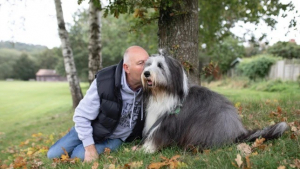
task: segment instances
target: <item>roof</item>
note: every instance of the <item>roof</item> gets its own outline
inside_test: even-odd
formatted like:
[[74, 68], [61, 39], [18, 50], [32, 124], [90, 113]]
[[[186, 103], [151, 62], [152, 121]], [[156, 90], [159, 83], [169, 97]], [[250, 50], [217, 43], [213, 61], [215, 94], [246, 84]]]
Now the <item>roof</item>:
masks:
[[36, 74], [36, 76], [59, 76], [56, 72], [55, 70], [51, 69], [39, 69], [39, 70]]
[[237, 62], [238, 63], [242, 61], [242, 59], [238, 57], [239, 58], [237, 58], [233, 61], [231, 62], [230, 66], [234, 66]]

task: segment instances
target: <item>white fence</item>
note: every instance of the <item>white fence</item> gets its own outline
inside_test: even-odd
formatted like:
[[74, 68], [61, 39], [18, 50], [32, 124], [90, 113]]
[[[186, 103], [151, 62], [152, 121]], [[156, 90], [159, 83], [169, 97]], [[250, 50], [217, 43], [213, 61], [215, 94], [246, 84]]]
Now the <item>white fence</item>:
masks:
[[298, 77], [299, 75], [300, 77], [300, 60], [292, 59], [294, 60], [285, 60], [277, 61], [277, 63], [273, 65], [272, 66], [269, 73], [269, 79], [274, 79], [289, 80], [296, 81]]

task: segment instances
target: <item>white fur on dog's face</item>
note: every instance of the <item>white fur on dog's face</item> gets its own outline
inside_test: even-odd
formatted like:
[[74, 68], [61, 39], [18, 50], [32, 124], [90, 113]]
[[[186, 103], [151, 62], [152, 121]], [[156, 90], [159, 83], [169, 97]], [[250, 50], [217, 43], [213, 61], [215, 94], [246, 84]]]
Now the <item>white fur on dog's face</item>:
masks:
[[[164, 57], [160, 55], [157, 55], [153, 57], [149, 57], [145, 64], [144, 70], [141, 76], [142, 76], [142, 80], [144, 88], [145, 87], [154, 87], [158, 85], [161, 86], [167, 86], [167, 79], [170, 75], [170, 70], [169, 70]], [[150, 74], [147, 78], [145, 75], [145, 72], [149, 72]]]

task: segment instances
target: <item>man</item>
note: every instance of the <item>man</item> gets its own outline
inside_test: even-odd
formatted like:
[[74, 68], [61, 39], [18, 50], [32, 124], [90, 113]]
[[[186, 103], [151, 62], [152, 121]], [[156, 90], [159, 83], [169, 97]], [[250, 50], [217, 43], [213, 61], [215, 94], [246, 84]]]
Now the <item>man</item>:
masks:
[[123, 58], [118, 65], [111, 66], [101, 70], [97, 73], [96, 78], [92, 83], [86, 94], [77, 107], [76, 107], [73, 119], [75, 123], [75, 127], [72, 128], [69, 133], [55, 143], [49, 150], [47, 154], [48, 158], [57, 158], [64, 154], [63, 148], [68, 152], [70, 157], [73, 158], [77, 157], [86, 162], [89, 162], [98, 158], [99, 154], [103, 152], [105, 148], [115, 150], [125, 141], [131, 141], [137, 137], [141, 137], [144, 124], [143, 113], [142, 90], [141, 75], [145, 63], [149, 56], [147, 52], [142, 48], [138, 46], [132, 46], [127, 49]]

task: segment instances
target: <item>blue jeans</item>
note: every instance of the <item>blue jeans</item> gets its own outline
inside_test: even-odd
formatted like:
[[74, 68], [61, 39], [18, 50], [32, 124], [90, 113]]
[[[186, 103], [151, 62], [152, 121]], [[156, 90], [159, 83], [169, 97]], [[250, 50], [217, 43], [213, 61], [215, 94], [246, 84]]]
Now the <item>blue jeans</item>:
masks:
[[[74, 127], [65, 135], [65, 136], [58, 140], [55, 144], [51, 146], [49, 150], [48, 149], [47, 157], [51, 159], [54, 158], [60, 158], [62, 154], [65, 154], [63, 149], [62, 148], [62, 147], [67, 151], [70, 158], [74, 158], [77, 157], [81, 159], [82, 161], [84, 160], [85, 152], [82, 142], [78, 137], [78, 135]], [[96, 149], [99, 154], [103, 153], [105, 148], [109, 148], [112, 151], [116, 150], [123, 142], [121, 139], [107, 139], [102, 142], [103, 143], [97, 144], [95, 144]]]

